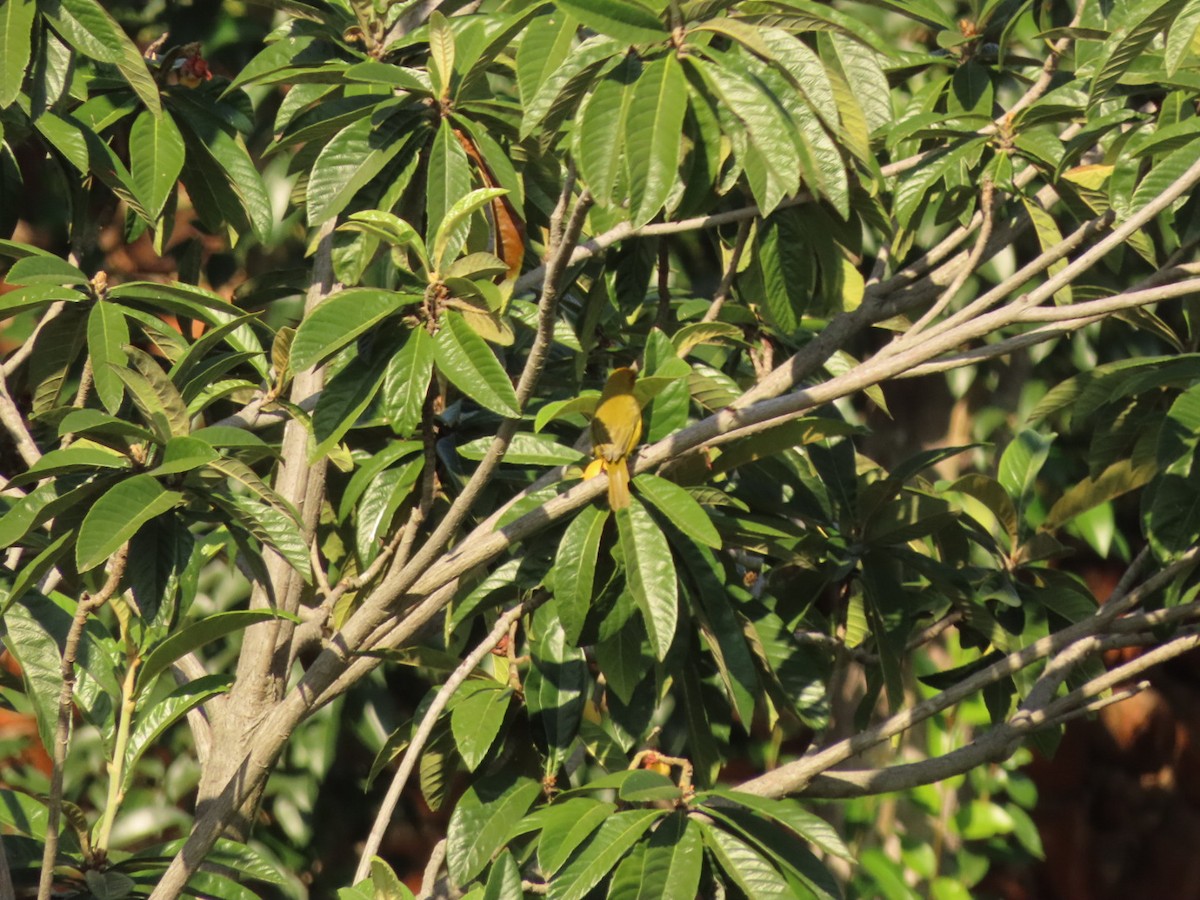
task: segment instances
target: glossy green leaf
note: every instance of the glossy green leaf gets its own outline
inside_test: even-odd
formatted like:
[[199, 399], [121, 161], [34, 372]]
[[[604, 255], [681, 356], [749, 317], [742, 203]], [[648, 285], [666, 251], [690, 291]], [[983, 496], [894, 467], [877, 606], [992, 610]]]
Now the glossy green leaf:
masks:
[[614, 876], [609, 895], [613, 900], [692, 900], [697, 894], [703, 866], [703, 846], [698, 826], [691, 822], [685, 812], [677, 811], [664, 819], [650, 836], [639, 864], [626, 870], [624, 862]]
[[[471, 192], [471, 170], [466, 153], [456, 136], [449, 120], [443, 120], [431, 144], [428, 165], [427, 189], [425, 198], [426, 212], [426, 245], [432, 248], [449, 210]], [[440, 257], [435, 248], [429, 263], [436, 267]]]
[[13, 104], [21, 90], [30, 59], [32, 30], [37, 8], [35, 0], [8, 0], [0, 10], [0, 109]]
[[614, 190], [623, 172], [626, 148], [624, 143], [626, 116], [634, 94], [633, 88], [637, 75], [638, 60], [631, 55], [596, 84], [581, 106], [577, 127], [574, 131], [573, 152], [581, 175], [599, 204], [606, 207], [623, 198], [614, 197]]
[[147, 111], [140, 114], [134, 122], [129, 135], [130, 159], [130, 173], [133, 186], [152, 220], [156, 220], [174, 191], [183, 166], [185, 151], [182, 135], [170, 114], [154, 115]]
[[1126, 29], [1119, 30], [1105, 43], [1101, 62], [1089, 86], [1088, 103], [1090, 107], [1107, 95], [1112, 88], [1117, 85], [1155, 38], [1170, 25], [1184, 5], [1184, 0], [1168, 0], [1150, 9], [1139, 20]]
[[796, 896], [787, 881], [769, 860], [748, 843], [718, 827], [701, 822], [700, 827], [705, 845], [709, 848], [720, 868], [746, 895], [754, 898], [790, 900]]
[[637, 0], [556, 0], [557, 5], [571, 14], [588, 27], [601, 34], [632, 44], [666, 41], [669, 35], [662, 21], [652, 10]]
[[127, 357], [134, 365], [134, 370], [110, 364], [110, 371], [114, 372], [124, 384], [132, 401], [160, 441], [164, 442], [174, 435], [185, 435], [190, 432], [191, 418], [182, 397], [167, 375], [149, 353], [127, 344], [124, 349]]
[[502, 852], [494, 863], [489, 873], [482, 900], [523, 900], [524, 896], [520, 871], [511, 853], [506, 850]]
[[146, 523], [182, 502], [183, 494], [165, 489], [149, 474], [139, 474], [120, 482], [96, 500], [82, 522], [76, 546], [76, 564], [81, 572], [94, 568], [105, 562]]
[[515, 418], [520, 415], [516, 394], [509, 377], [489, 347], [465, 322], [460, 314], [448, 311], [443, 315], [440, 328], [434, 338], [434, 357], [438, 370], [457, 388], [481, 405], [504, 416]]
[[453, 701], [451, 712], [451, 726], [458, 750], [469, 772], [475, 771], [485, 758], [500, 731], [512, 696], [512, 689], [498, 682], [486, 681], [470, 681], [461, 685]]
[[636, 498], [632, 498], [629, 507], [615, 511], [628, 586], [641, 612], [654, 653], [660, 661], [665, 658], [674, 637], [678, 615], [678, 589], [674, 564], [667, 541], [653, 519]]
[[606, 819], [551, 881], [548, 896], [552, 900], [580, 900], [614, 868], [625, 854], [646, 832], [654, 821], [666, 815], [665, 810], [642, 809], [620, 812]]
[[620, 42], [602, 34], [598, 34], [589, 38], [573, 50], [543, 81], [534, 96], [525, 102], [520, 134], [522, 138], [527, 137], [541, 127], [554, 110], [571, 97], [574, 88], [582, 89], [581, 84], [590, 84], [589, 79], [616, 56], [626, 49]]
[[307, 187], [307, 220], [310, 226], [316, 226], [342, 211], [358, 191], [376, 176], [406, 145], [403, 128], [410, 121], [405, 115], [392, 115], [378, 125], [374, 118], [381, 115], [378, 111], [375, 116], [364, 116], [344, 128], [324, 146], [314, 163]]
[[525, 814], [540, 792], [540, 785], [531, 779], [501, 773], [479, 780], [467, 789], [452, 813], [447, 833], [447, 864], [451, 879], [458, 885], [464, 885], [479, 874], [506, 839], [513, 822]]
[[470, 219], [472, 215], [490, 204], [492, 200], [508, 193], [505, 188], [485, 188], [473, 191], [455, 200], [445, 212], [434, 238], [431, 263], [440, 271], [446, 268], [458, 255], [469, 233]]
[[137, 712], [125, 751], [123, 788], [127, 790], [131, 784], [136, 773], [136, 764], [148, 749], [172, 726], [192, 709], [229, 689], [231, 678], [223, 674], [210, 674], [181, 684], [165, 697], [152, 705]]
[[419, 297], [376, 288], [359, 287], [346, 289], [330, 296], [300, 322], [292, 342], [290, 358], [292, 371], [298, 373], [327, 360], [335, 353], [406, 305], [419, 302]]
[[156, 677], [166, 671], [175, 661], [213, 641], [241, 630], [253, 624], [283, 617], [282, 613], [268, 609], [254, 610], [230, 610], [210, 615], [176, 629], [170, 636], [155, 646], [147, 656], [137, 674], [139, 689], [148, 689]]
[[265, 545], [276, 551], [307, 582], [311, 580], [309, 548], [294, 517], [276, 506], [241, 494], [212, 498], [215, 503], [248, 532]]
[[582, 509], [568, 525], [555, 556], [554, 593], [558, 615], [568, 642], [573, 645], [578, 642], [594, 593], [595, 570], [601, 538], [609, 512], [604, 508], [593, 505]]
[[404, 438], [412, 435], [422, 420], [422, 413], [430, 382], [434, 359], [433, 340], [426, 329], [418, 327], [413, 329], [403, 346], [390, 360], [385, 370], [380, 394], [381, 406], [380, 410], [387, 419], [395, 434]]
[[129, 343], [130, 336], [125, 316], [116, 304], [108, 302], [97, 302], [89, 313], [88, 326], [88, 348], [92, 364], [93, 381], [96, 394], [107, 411], [115, 415], [119, 411], [124, 395], [124, 383], [114, 370], [113, 366], [123, 368], [127, 362], [123, 348]]
[[1030, 430], [1024, 430], [1015, 436], [1006, 448], [1000, 459], [997, 477], [1010, 496], [1014, 498], [1019, 508], [1024, 505], [1030, 494], [1036, 479], [1048, 455], [1054, 435], [1042, 435]]
[[706, 796], [713, 796], [732, 801], [762, 816], [774, 820], [815, 845], [825, 852], [843, 859], [853, 860], [853, 854], [834, 828], [825, 820], [804, 808], [800, 801], [787, 798], [768, 798], [733, 790], [722, 789], [703, 792], [697, 795], [697, 802], [702, 802]]
[[19, 601], [9, 606], [3, 617], [5, 630], [4, 641], [8, 650], [20, 665], [22, 678], [35, 715], [42, 744], [48, 751], [53, 749], [59, 697], [63, 683], [60, 650], [51, 629], [34, 614], [29, 603]]
[[[502, 462], [515, 465], [536, 466], [567, 465], [579, 462], [585, 458], [581, 452], [560, 443], [546, 435], [538, 435], [527, 432], [519, 432], [513, 435]], [[466, 459], [475, 460], [482, 460], [493, 442], [493, 437], [483, 437], [458, 446], [457, 452]]]
[[592, 798], [572, 797], [536, 811], [526, 818], [526, 822], [535, 820], [540, 831], [537, 855], [538, 865], [548, 875], [554, 875], [566, 862], [570, 856], [616, 809], [615, 804]]
[[583, 651], [572, 646], [549, 606], [543, 606], [535, 613], [533, 625], [535, 630], [530, 652], [531, 666], [524, 683], [526, 705], [532, 724], [540, 729], [545, 736], [549, 751], [543, 768], [548, 776], [555, 776], [570, 754], [583, 711], [589, 680], [586, 658]]
[[639, 494], [663, 514], [679, 530], [702, 545], [720, 549], [722, 539], [705, 511], [687, 490], [668, 480], [648, 473], [644, 473], [633, 479]]
[[624, 122], [624, 142], [626, 163], [629, 172], [630, 216], [635, 228], [645, 224], [659, 212], [675, 184], [680, 160], [681, 138], [684, 116], [687, 109], [687, 85], [679, 63], [674, 55], [668, 55], [645, 66], [633, 88]]

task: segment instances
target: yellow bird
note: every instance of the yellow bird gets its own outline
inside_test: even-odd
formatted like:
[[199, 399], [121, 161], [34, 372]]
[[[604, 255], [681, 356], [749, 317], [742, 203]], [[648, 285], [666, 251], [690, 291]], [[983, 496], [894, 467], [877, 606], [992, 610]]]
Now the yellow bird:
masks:
[[617, 369], [609, 376], [591, 423], [593, 454], [596, 458], [585, 473], [585, 477], [592, 477], [602, 470], [609, 474], [608, 491], [610, 509], [616, 510], [627, 507], [630, 503], [628, 455], [639, 442], [642, 431], [641, 407], [632, 390], [638, 374], [633, 368], [624, 367]]

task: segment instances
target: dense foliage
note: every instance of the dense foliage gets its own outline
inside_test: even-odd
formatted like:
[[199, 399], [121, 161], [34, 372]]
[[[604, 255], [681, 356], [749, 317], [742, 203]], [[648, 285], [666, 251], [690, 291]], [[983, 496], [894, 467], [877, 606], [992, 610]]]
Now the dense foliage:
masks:
[[[1200, 0], [815, 2], [811, 0], [290, 0], [202, 13], [88, 0], [5, 0], [0, 6], [0, 306], [8, 349], [0, 366], [2, 610], [12, 675], [0, 687], [5, 707], [33, 717], [48, 765], [9, 765], [0, 798], [5, 868], [46, 897], [305, 896], [304, 881], [345, 898], [409, 895], [377, 851], [405, 795], [449, 816], [428, 871], [478, 897], [968, 897], [995, 864], [1040, 854], [1030, 783], [1016, 768], [1028, 740], [1050, 754], [1065, 722], [1140, 689], [1139, 672], [1197, 646], [1194, 566], [1200, 534], [1198, 263]], [[610, 508], [604, 473], [589, 478], [590, 420], [610, 371], [634, 366], [643, 424], [627, 505]], [[351, 789], [380, 778], [376, 826], [352, 817], [362, 861], [320, 871], [318, 794], [349, 743], [375, 757]], [[1100, 608], [1073, 566], [1084, 555], [1128, 564], [1117, 590]], [[1145, 647], [1108, 672], [1102, 650]], [[877, 795], [900, 791], [901, 809], [880, 818]], [[343, 786], [322, 810], [364, 805]]]

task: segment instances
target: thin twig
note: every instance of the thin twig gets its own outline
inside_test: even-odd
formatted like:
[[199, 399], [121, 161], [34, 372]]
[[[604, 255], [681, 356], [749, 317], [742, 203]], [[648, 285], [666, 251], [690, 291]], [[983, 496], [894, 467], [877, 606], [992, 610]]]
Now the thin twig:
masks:
[[355, 884], [369, 875], [370, 860], [377, 852], [405, 786], [442, 712], [457, 689], [507, 634], [510, 626], [526, 611], [526, 604], [519, 603], [499, 617], [492, 629], [479, 645], [462, 661], [439, 690], [428, 707], [407, 748], [365, 842], [354, 878]]
[[740, 222], [734, 244], [717, 290], [710, 305], [701, 321], [706, 322], [712, 322], [717, 320], [724, 304], [730, 295], [733, 282], [736, 276], [741, 257], [746, 246], [754, 219], [745, 219]]
[[46, 829], [46, 842], [43, 849], [42, 871], [39, 879], [38, 900], [50, 900], [53, 885], [63, 801], [65, 764], [69, 745], [76, 677], [75, 665], [86, 622], [91, 613], [100, 608], [114, 596], [125, 570], [129, 549], [128, 541], [114, 555], [108, 565], [109, 575], [101, 589], [94, 595], [84, 593], [78, 604], [65, 642], [60, 664], [61, 685], [56, 723]]

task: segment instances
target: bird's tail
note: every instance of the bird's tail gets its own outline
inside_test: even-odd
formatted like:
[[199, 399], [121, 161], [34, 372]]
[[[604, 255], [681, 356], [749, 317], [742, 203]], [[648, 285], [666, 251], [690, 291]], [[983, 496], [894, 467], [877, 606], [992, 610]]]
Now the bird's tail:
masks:
[[610, 508], [615, 511], [630, 506], [630, 491], [629, 487], [630, 477], [626, 459], [622, 457], [618, 460], [607, 464], [606, 468], [609, 476], [608, 489], [608, 495]]

